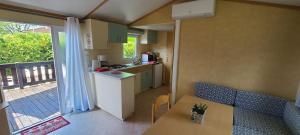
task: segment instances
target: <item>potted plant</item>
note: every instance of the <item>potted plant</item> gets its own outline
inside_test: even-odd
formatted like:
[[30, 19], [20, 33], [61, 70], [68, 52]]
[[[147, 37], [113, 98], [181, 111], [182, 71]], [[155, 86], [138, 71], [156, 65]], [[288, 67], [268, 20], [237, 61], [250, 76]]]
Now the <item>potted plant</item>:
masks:
[[201, 104], [202, 103], [198, 104], [195, 104], [192, 109], [191, 112], [191, 118], [193, 122], [201, 124], [202, 123], [203, 123], [204, 116], [207, 108], [208, 108], [206, 104]]

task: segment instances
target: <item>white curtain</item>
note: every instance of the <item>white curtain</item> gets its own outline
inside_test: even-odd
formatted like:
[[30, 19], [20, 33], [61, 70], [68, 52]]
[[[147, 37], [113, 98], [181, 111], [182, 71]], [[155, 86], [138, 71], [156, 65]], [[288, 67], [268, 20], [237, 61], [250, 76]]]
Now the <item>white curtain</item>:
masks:
[[90, 90], [90, 83], [88, 74], [87, 65], [84, 60], [85, 55], [83, 55], [83, 50], [81, 37], [79, 19], [72, 17], [68, 17], [65, 26], [66, 38], [65, 57], [66, 65], [65, 88], [63, 93], [62, 91], [61, 97], [63, 101], [61, 101], [61, 109], [62, 113], [66, 113], [90, 110], [94, 108], [94, 102], [92, 98], [92, 94]]

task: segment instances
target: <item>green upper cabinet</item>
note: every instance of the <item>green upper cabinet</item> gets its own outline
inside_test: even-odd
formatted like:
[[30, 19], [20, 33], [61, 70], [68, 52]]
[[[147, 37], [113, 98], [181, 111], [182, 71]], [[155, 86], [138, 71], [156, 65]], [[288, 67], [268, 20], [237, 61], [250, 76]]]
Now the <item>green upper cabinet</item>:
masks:
[[157, 42], [157, 31], [151, 30], [145, 30], [145, 32], [141, 37], [141, 44], [156, 44]]
[[108, 38], [109, 42], [114, 43], [127, 43], [127, 36], [128, 30], [127, 26], [119, 24], [113, 23], [108, 23]]

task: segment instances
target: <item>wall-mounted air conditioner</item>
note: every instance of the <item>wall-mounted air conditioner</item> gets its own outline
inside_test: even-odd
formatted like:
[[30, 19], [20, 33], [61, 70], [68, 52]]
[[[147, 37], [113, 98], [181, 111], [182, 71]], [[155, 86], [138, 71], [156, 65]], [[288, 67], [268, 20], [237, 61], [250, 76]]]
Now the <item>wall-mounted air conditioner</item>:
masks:
[[215, 0], [193, 0], [195, 1], [191, 1], [178, 4], [174, 5], [173, 4], [172, 11], [172, 17], [175, 19], [183, 19], [197, 17], [210, 17], [215, 15]]

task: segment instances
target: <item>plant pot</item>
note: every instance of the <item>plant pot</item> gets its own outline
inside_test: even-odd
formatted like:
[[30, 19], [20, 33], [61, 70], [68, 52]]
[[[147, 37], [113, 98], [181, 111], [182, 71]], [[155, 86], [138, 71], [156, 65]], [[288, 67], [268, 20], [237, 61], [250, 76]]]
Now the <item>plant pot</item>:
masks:
[[204, 114], [199, 114], [196, 112], [191, 112], [191, 119], [194, 123], [203, 124], [205, 113], [204, 111]]

